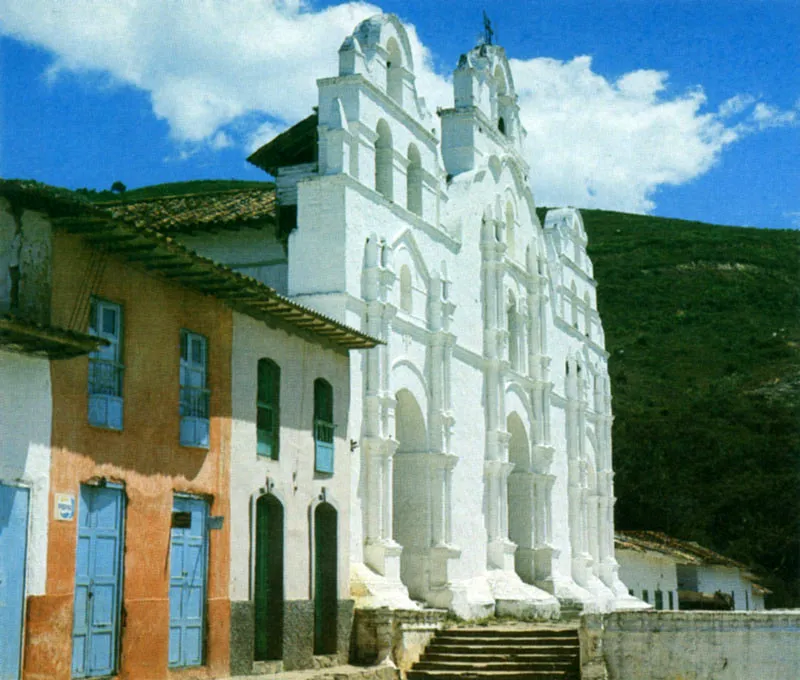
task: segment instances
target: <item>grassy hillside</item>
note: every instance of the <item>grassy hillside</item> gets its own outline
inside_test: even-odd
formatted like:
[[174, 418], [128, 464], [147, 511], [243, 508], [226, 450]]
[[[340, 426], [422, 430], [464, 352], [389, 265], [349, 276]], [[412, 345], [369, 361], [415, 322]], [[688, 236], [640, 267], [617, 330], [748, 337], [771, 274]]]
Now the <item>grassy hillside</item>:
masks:
[[124, 200], [130, 201], [169, 196], [176, 196], [188, 194], [256, 188], [264, 188], [274, 186], [273, 183], [268, 182], [237, 180], [192, 180], [194, 181], [176, 182], [153, 185], [127, 190], [123, 193], [118, 193], [108, 190], [78, 189], [77, 193], [82, 195], [92, 202], [99, 203]]
[[616, 472], [617, 526], [622, 529], [653, 529], [700, 543], [756, 567], [774, 593], [770, 606], [800, 606], [800, 232], [728, 227], [586, 209], [583, 214], [598, 286], [598, 302], [604, 325], [614, 401], [614, 463]]

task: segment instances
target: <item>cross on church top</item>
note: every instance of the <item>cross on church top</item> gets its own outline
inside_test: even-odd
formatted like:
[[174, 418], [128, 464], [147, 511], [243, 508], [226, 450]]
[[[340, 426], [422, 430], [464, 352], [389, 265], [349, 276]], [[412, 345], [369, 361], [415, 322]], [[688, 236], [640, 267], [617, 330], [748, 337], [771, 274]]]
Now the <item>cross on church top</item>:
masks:
[[492, 27], [491, 22], [484, 9], [483, 14], [484, 32], [483, 41], [485, 45], [492, 45], [493, 41], [494, 31]]

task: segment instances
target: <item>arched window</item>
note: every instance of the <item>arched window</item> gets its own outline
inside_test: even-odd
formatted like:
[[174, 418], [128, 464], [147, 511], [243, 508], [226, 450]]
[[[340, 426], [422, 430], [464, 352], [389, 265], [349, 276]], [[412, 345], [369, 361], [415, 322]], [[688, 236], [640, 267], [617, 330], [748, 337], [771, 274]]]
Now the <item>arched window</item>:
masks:
[[256, 418], [257, 436], [257, 455], [279, 460], [280, 371], [280, 369], [276, 363], [269, 359], [259, 359], [257, 366], [257, 414]]
[[400, 308], [405, 312], [409, 314], [413, 313], [413, 299], [412, 278], [410, 268], [406, 265], [402, 265], [400, 272]]
[[315, 472], [333, 474], [334, 468], [334, 434], [333, 411], [333, 390], [330, 384], [326, 380], [319, 378], [314, 381], [314, 429], [315, 451]]
[[573, 327], [578, 328], [578, 308], [579, 300], [577, 294], [576, 286], [574, 280], [571, 285], [571, 293], [570, 297], [571, 309], [571, 320]]
[[387, 75], [386, 90], [388, 95], [397, 102], [402, 104], [402, 90], [403, 86], [402, 71], [402, 56], [397, 41], [391, 37], [387, 43]]
[[514, 370], [519, 370], [519, 322], [515, 299], [513, 294], [510, 290], [508, 296], [507, 319], [509, 350], [509, 361]]
[[588, 290], [584, 294], [584, 305], [583, 303], [584, 311], [585, 334], [587, 337], [591, 337], [592, 318], [591, 309], [591, 305], [590, 296]]
[[504, 118], [501, 116], [498, 121], [498, 130], [504, 135], [506, 135], [506, 127]]
[[508, 202], [506, 205], [506, 212], [505, 216], [506, 224], [506, 230], [507, 250], [509, 257], [516, 257], [515, 220], [514, 211], [512, 203]]
[[407, 185], [407, 210], [421, 216], [422, 214], [422, 170], [420, 153], [415, 145], [410, 144], [408, 150]]
[[375, 189], [386, 198], [389, 200], [393, 200], [393, 160], [392, 137], [388, 124], [382, 120], [378, 124], [376, 130], [378, 137], [376, 141], [375, 160]]

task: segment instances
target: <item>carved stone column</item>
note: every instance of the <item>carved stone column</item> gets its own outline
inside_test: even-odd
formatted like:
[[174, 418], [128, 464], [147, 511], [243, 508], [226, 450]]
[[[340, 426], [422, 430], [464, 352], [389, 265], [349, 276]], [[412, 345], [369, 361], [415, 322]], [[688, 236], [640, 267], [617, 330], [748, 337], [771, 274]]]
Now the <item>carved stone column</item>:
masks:
[[383, 340], [385, 344], [366, 354], [365, 391], [362, 424], [362, 454], [365, 459], [366, 480], [364, 505], [365, 563], [378, 573], [399, 582], [401, 546], [392, 539], [392, 460], [398, 444], [394, 437], [394, 419], [395, 401], [389, 389], [389, 377], [391, 326], [396, 310], [388, 301], [391, 288], [396, 278], [393, 270], [391, 249], [373, 236], [367, 242], [362, 290], [366, 305], [366, 323], [368, 333]]

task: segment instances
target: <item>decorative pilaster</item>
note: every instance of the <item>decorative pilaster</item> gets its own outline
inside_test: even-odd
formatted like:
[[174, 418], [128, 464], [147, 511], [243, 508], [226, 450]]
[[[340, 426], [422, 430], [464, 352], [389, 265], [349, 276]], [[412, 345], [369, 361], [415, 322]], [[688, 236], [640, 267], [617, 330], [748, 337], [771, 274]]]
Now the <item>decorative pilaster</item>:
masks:
[[403, 549], [392, 537], [392, 484], [393, 459], [398, 443], [394, 438], [394, 415], [396, 404], [389, 388], [389, 370], [391, 346], [391, 326], [396, 310], [388, 301], [389, 292], [395, 280], [391, 249], [373, 236], [367, 241], [362, 289], [366, 305], [366, 324], [368, 333], [383, 340], [385, 344], [366, 354], [364, 407], [362, 426], [362, 451], [365, 458], [366, 477], [364, 511], [364, 555], [366, 564], [379, 574], [396, 581], [400, 580], [400, 555]]

